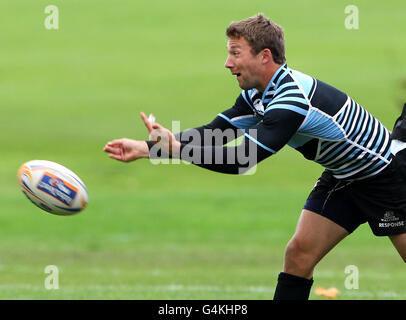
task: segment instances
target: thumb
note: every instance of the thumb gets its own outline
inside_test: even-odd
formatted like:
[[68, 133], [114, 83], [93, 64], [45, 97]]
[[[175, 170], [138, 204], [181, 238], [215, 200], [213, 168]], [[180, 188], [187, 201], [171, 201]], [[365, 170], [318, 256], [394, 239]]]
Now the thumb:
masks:
[[152, 125], [152, 129], [162, 129], [165, 128], [161, 125], [157, 123], [153, 123]]
[[151, 125], [151, 123], [143, 112], [140, 113], [141, 118], [143, 121], [148, 131], [148, 133], [151, 133], [152, 129], [153, 129]]

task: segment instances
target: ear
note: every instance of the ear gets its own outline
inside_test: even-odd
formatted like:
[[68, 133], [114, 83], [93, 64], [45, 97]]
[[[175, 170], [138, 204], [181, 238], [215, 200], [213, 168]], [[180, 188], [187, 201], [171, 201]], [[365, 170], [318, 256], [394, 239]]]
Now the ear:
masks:
[[271, 50], [267, 48], [263, 49], [261, 53], [262, 57], [262, 60], [263, 64], [270, 63], [268, 62], [273, 62], [273, 58]]

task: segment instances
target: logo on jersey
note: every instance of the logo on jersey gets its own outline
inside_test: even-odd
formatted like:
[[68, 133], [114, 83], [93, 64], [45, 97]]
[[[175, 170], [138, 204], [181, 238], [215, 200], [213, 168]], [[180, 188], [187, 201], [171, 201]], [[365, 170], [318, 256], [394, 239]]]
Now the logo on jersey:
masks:
[[264, 107], [261, 99], [257, 99], [253, 102], [254, 106], [254, 107], [257, 113], [262, 116], [264, 115]]

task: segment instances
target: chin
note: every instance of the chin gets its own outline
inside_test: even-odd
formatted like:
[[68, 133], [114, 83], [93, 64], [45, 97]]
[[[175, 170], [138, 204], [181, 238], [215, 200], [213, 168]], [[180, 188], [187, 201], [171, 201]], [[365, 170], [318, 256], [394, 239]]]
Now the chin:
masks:
[[256, 86], [255, 84], [243, 82], [239, 82], [239, 87], [244, 90], [250, 90], [255, 88]]
[[250, 90], [255, 88], [254, 86], [245, 84], [239, 84], [239, 87], [244, 90]]

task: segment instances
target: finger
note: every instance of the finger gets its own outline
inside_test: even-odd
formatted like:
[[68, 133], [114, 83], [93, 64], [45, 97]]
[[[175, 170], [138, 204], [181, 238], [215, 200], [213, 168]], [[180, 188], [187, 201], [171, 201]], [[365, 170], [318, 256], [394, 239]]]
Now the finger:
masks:
[[103, 150], [108, 153], [112, 153], [113, 154], [118, 155], [122, 154], [122, 148], [117, 148], [109, 146], [106, 146]]
[[124, 161], [124, 160], [121, 155], [119, 155], [109, 154], [109, 157], [113, 159], [119, 160], [120, 161]]
[[124, 139], [118, 139], [111, 141], [106, 144], [106, 146], [119, 146], [123, 145], [124, 141]]
[[144, 123], [147, 128], [149, 134], [153, 129], [152, 128], [152, 124], [150, 122], [147, 118], [145, 114], [142, 112], [141, 111], [140, 115]]

